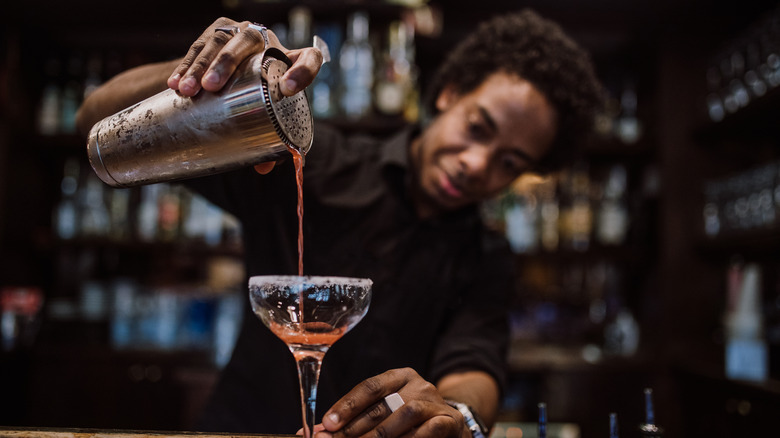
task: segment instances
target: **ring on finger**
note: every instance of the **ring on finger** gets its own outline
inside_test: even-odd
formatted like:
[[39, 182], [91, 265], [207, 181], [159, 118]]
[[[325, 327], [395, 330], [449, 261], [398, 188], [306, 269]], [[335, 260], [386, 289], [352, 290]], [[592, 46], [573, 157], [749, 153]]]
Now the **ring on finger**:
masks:
[[226, 26], [224, 27], [219, 27], [215, 28], [215, 32], [223, 32], [228, 34], [232, 36], [236, 35], [240, 30], [238, 27], [234, 26]]
[[384, 400], [391, 412], [394, 412], [406, 403], [404, 401], [398, 393], [392, 393], [385, 397]]
[[267, 33], [267, 27], [261, 24], [255, 23], [250, 23], [247, 27], [255, 30], [261, 33], [261, 34], [263, 38], [265, 47], [267, 48], [269, 44], [269, 39]]

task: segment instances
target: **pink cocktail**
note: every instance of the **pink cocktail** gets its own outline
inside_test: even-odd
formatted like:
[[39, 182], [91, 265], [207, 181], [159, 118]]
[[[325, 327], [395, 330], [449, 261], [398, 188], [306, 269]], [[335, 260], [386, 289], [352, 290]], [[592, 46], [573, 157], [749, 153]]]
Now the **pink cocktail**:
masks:
[[310, 438], [315, 420], [316, 392], [322, 360], [329, 347], [359, 322], [367, 312], [371, 298], [372, 281], [367, 279], [340, 277], [292, 276], [255, 276], [250, 279], [249, 286], [250, 303], [254, 312], [269, 329], [287, 344], [297, 363], [302, 403], [304, 438]]

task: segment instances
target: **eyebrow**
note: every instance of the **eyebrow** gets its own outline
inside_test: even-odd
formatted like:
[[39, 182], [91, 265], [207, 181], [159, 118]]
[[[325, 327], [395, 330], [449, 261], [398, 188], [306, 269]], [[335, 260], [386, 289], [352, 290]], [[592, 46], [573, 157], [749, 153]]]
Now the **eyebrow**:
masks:
[[[482, 106], [478, 106], [478, 110], [486, 124], [490, 127], [489, 128], [495, 132], [498, 131], [498, 126], [494, 119], [486, 109]], [[515, 148], [511, 148], [512, 153], [513, 153], [526, 161], [533, 166], [537, 164], [535, 159], [530, 155], [524, 151], [520, 149]]]
[[488, 111], [483, 107], [482, 106], [478, 106], [477, 108], [482, 117], [489, 126], [491, 130], [496, 131], [498, 130], [498, 127], [495, 121]]

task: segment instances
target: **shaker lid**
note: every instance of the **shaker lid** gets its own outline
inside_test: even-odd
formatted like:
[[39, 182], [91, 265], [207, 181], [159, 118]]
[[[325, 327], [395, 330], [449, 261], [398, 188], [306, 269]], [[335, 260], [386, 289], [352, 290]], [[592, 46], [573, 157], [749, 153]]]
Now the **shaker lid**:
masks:
[[269, 48], [263, 56], [261, 75], [264, 81], [263, 91], [269, 116], [280, 139], [289, 146], [295, 147], [305, 155], [310, 148], [313, 140], [313, 120], [307, 97], [304, 90], [292, 96], [284, 96], [280, 89], [280, 79], [292, 63], [282, 52], [274, 48]]

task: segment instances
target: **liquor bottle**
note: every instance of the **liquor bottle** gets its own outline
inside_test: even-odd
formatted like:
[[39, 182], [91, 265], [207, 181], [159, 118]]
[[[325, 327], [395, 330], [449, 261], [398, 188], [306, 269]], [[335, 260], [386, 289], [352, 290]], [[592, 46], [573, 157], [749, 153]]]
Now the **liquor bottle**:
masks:
[[287, 36], [288, 42], [288, 48], [293, 49], [299, 49], [311, 44], [311, 11], [306, 7], [300, 6], [292, 9], [289, 13], [289, 32]]
[[181, 186], [164, 183], [158, 201], [158, 240], [164, 242], [170, 242], [176, 240], [179, 236], [180, 230], [181, 208], [181, 195], [180, 197]]
[[563, 175], [562, 188], [562, 205], [560, 213], [561, 225], [561, 233], [568, 248], [577, 251], [586, 251], [590, 245], [590, 239], [593, 226], [593, 211], [590, 196], [590, 181], [587, 164], [581, 162], [576, 164]]
[[124, 241], [130, 237], [130, 216], [129, 218], [131, 189], [120, 189], [116, 188], [110, 190], [110, 198], [109, 202], [110, 208], [110, 236], [112, 240], [119, 241]]
[[632, 144], [637, 142], [642, 136], [642, 125], [637, 116], [637, 95], [634, 84], [629, 82], [625, 87], [621, 93], [620, 102], [622, 113], [617, 123], [617, 137], [626, 144]]
[[730, 286], [729, 306], [726, 316], [726, 349], [725, 353], [726, 377], [732, 379], [759, 382], [765, 381], [769, 375], [769, 362], [768, 347], [764, 332], [764, 312], [762, 308], [762, 267], [756, 263], [748, 263], [742, 269], [741, 274], [731, 273]]
[[648, 438], [656, 437], [659, 438], [663, 437], [663, 430], [655, 424], [655, 418], [654, 407], [652, 397], [652, 388], [645, 388], [644, 392], [645, 402], [645, 421], [639, 428], [641, 437]]
[[539, 187], [540, 208], [539, 233], [542, 247], [547, 251], [553, 252], [557, 250], [559, 246], [559, 218], [560, 212], [559, 199], [557, 193], [557, 180], [554, 178], [547, 178]]
[[83, 91], [83, 99], [86, 98], [102, 84], [102, 78], [103, 58], [98, 54], [94, 52], [89, 58], [86, 64], [86, 76], [84, 80]]
[[70, 57], [67, 67], [67, 78], [62, 93], [60, 116], [60, 132], [66, 134], [72, 134], [76, 132], [76, 115], [83, 96], [82, 83], [83, 79], [82, 74], [82, 58], [75, 54]]
[[105, 200], [104, 185], [93, 172], [89, 172], [84, 189], [79, 191], [79, 197], [80, 229], [81, 235], [88, 237], [104, 237], [108, 235], [110, 230], [110, 215]]
[[140, 204], [138, 208], [137, 229], [138, 236], [141, 241], [150, 242], [154, 241], [157, 237], [158, 223], [158, 213], [159, 209], [158, 204], [162, 189], [162, 183], [146, 185], [141, 187], [141, 197]]
[[619, 438], [618, 426], [617, 419], [617, 414], [615, 413], [610, 413], [609, 418], [609, 438]]
[[372, 108], [372, 90], [374, 79], [374, 61], [372, 48], [369, 39], [369, 17], [367, 13], [360, 11], [350, 15], [347, 31], [347, 37], [340, 51], [340, 61], [342, 92], [341, 97], [341, 109], [348, 118], [359, 118], [368, 115]]
[[538, 403], [538, 438], [547, 438], [547, 414], [546, 403]]
[[55, 212], [54, 224], [55, 223], [57, 237], [64, 240], [72, 239], [78, 234], [78, 209], [76, 199], [80, 169], [79, 161], [75, 158], [71, 157], [65, 163], [62, 181], [60, 186], [61, 198]]
[[60, 73], [60, 61], [56, 58], [52, 56], [46, 63], [44, 68], [47, 76], [45, 88], [43, 90], [37, 116], [37, 129], [40, 134], [45, 136], [58, 134], [60, 125], [61, 88], [58, 82]]
[[405, 112], [406, 107], [409, 102], [409, 96], [414, 87], [415, 68], [412, 48], [410, 43], [414, 30], [403, 21], [395, 21], [390, 24], [388, 32], [388, 46], [383, 56], [382, 63], [376, 86], [376, 99], [377, 109], [382, 113], [388, 115], [399, 115]]
[[[339, 80], [339, 69], [335, 62], [326, 62], [321, 67], [311, 87], [311, 107], [313, 116], [319, 118], [331, 118], [336, 116], [338, 112], [338, 106], [337, 91]], [[324, 23], [315, 26], [315, 34], [324, 40], [332, 53], [340, 53], [343, 37], [343, 32], [340, 26], [334, 23]]]
[[611, 168], [603, 189], [602, 198], [599, 208], [596, 233], [600, 243], [607, 245], [619, 245], [624, 242], [627, 233], [629, 222], [627, 199], [627, 173], [625, 167], [620, 164], [616, 164]]

